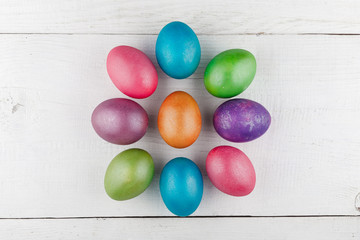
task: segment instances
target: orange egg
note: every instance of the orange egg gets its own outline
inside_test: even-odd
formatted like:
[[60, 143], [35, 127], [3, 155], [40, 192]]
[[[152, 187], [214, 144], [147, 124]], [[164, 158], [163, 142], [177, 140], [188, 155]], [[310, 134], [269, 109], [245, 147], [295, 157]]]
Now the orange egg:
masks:
[[192, 96], [185, 92], [181, 91], [177, 91], [172, 93], [165, 99], [160, 108], [158, 116], [158, 126], [160, 134], [166, 143], [173, 147], [178, 148], [183, 148], [187, 147], [191, 145], [195, 142], [199, 135], [201, 130], [201, 115], [200, 110], [196, 102]]

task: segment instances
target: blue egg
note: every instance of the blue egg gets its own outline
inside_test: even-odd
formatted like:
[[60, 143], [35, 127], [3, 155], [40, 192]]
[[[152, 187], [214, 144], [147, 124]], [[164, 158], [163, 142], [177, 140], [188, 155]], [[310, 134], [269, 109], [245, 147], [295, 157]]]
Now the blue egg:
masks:
[[202, 175], [199, 169], [196, 164], [192, 161], [183, 157], [179, 157], [172, 160], [166, 164], [162, 171], [160, 178], [160, 190], [162, 198], [167, 208], [174, 214], [180, 216], [187, 216], [193, 213], [198, 207], [201, 201], [203, 193], [203, 182]]
[[169, 76], [178, 79], [183, 79], [188, 77], [194, 73], [198, 66], [200, 61], [201, 54], [201, 50], [199, 41], [195, 33], [189, 26], [184, 23], [175, 21], [168, 24], [161, 30], [158, 36], [156, 44], [156, 56], [158, 63], [163, 71]]

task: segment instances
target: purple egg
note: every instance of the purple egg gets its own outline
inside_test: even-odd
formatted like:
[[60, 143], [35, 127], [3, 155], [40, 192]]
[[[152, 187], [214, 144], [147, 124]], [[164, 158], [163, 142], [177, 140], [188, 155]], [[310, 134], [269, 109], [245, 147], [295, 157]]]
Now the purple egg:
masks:
[[259, 137], [265, 133], [269, 127], [271, 121], [271, 117], [268, 111], [260, 104], [256, 102], [250, 100], [244, 99], [232, 99], [221, 104], [216, 110], [213, 117], [213, 121], [214, 127], [218, 134], [225, 139], [232, 142], [246, 142], [251, 141]]
[[108, 142], [121, 145], [125, 145], [133, 143], [139, 140], [145, 135], [148, 125], [148, 116], [145, 110], [137, 103], [129, 99], [119, 98], [113, 98], [105, 101], [98, 105], [93, 112], [91, 120], [94, 129], [99, 136]]

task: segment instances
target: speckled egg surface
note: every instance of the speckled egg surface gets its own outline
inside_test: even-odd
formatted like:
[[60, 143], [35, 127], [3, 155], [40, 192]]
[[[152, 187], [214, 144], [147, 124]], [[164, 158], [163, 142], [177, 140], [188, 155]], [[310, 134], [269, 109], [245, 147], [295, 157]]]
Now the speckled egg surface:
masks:
[[215, 112], [213, 117], [213, 121], [214, 127], [216, 131], [220, 136], [229, 141], [234, 142], [246, 142], [251, 141], [259, 137], [265, 133], [269, 127], [271, 122], [271, 117], [268, 111], [260, 104], [254, 101], [246, 99], [233, 99], [225, 102], [218, 107]]

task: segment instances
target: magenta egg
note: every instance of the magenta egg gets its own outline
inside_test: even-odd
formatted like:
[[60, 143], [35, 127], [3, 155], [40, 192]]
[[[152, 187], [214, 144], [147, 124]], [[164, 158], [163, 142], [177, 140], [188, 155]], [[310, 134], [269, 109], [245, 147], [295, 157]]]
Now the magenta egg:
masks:
[[141, 51], [135, 48], [128, 46], [119, 46], [112, 49], [109, 53], [107, 59], [107, 71], [111, 80], [114, 84], [121, 92], [130, 97], [140, 99], [148, 97], [153, 94], [156, 89], [158, 82], [158, 77], [157, 72], [153, 64], [149, 58]]
[[234, 147], [228, 146], [218, 146], [211, 150], [208, 155], [206, 161], [206, 168], [207, 174], [210, 180], [216, 188], [225, 193], [234, 196], [244, 196], [250, 194], [253, 190], [255, 186], [256, 180], [256, 176], [254, 168], [251, 162], [247, 156], [240, 150]]
[[121, 145], [127, 145], [135, 142], [142, 138], [145, 134], [148, 126], [148, 116], [145, 110], [137, 103], [129, 99], [119, 98], [113, 98], [105, 101], [99, 104], [94, 110], [92, 114], [91, 121], [94, 129], [99, 136], [108, 142]]

